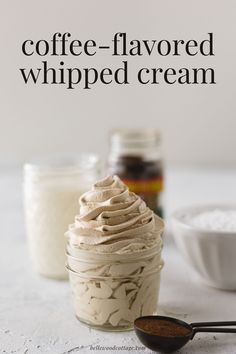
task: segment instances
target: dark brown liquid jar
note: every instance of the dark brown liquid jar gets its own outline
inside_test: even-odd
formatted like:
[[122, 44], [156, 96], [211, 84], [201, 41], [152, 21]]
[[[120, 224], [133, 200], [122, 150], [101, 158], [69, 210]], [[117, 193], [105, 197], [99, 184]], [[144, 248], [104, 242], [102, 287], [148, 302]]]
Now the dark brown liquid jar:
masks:
[[161, 158], [160, 143], [160, 134], [155, 130], [144, 130], [122, 130], [112, 131], [110, 139], [110, 151], [108, 159], [108, 173], [118, 175], [128, 186], [131, 191], [139, 195], [154, 212], [163, 218], [162, 192], [163, 194], [163, 163]]

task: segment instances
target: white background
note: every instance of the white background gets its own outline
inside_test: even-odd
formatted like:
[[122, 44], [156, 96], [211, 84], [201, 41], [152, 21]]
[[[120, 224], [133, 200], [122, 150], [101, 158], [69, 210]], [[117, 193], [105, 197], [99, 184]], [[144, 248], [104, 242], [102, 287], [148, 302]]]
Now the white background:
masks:
[[[1, 99], [0, 112], [0, 165], [18, 165], [37, 156], [86, 151], [97, 151], [104, 155], [108, 147], [108, 133], [110, 129], [118, 127], [139, 127], [158, 128], [162, 131], [164, 152], [166, 159], [169, 163], [216, 165], [236, 165], [236, 146], [235, 59], [236, 50], [235, 41], [235, 22], [236, 4], [234, 0], [220, 1], [216, 0], [180, 1], [160, 0], [140, 1], [135, 0], [64, 1], [60, 0], [42, 1], [23, 0], [19, 1], [2, 0], [0, 14], [1, 37], [0, 94]], [[130, 39], [193, 39], [202, 40], [206, 38], [209, 31], [214, 33], [215, 57], [184, 57], [178, 58], [153, 56], [152, 58], [146, 56], [128, 60], [132, 70], [146, 65], [156, 67], [214, 67], [216, 74], [217, 85], [169, 85], [143, 86], [134, 84], [125, 86], [110, 85], [106, 86], [98, 85], [90, 90], [84, 90], [79, 87], [71, 91], [60, 85], [25, 85], [19, 71], [23, 67], [39, 67], [44, 57], [33, 56], [27, 58], [21, 52], [21, 43], [27, 39], [51, 39], [52, 34], [57, 31], [62, 32], [70, 31], [74, 39], [95, 39], [100, 44], [108, 44], [116, 31], [127, 32]], [[119, 66], [122, 58], [112, 58], [108, 53], [104, 52], [90, 59], [84, 56], [65, 59], [67, 66], [89, 67]], [[57, 65], [60, 59], [47, 57], [48, 61]]]

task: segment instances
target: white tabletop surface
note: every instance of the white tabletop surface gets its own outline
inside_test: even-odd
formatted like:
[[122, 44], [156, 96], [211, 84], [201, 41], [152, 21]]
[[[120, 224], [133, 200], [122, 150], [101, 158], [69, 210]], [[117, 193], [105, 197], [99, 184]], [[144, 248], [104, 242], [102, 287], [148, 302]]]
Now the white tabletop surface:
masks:
[[[69, 283], [46, 279], [34, 273], [29, 262], [24, 228], [21, 195], [21, 178], [19, 173], [0, 171], [0, 239], [1, 245], [0, 268], [1, 272], [0, 283], [0, 353], [38, 354], [45, 353], [53, 354], [88, 353], [151, 353], [149, 349], [145, 349], [136, 337], [133, 331], [112, 333], [93, 330], [81, 324], [74, 316], [71, 301]], [[236, 293], [217, 290], [199, 283], [176, 249], [171, 240], [171, 236], [168, 232], [165, 238], [164, 256], [165, 264], [162, 274], [158, 313], [179, 318], [191, 322], [210, 320], [236, 320]], [[166, 176], [166, 195], [165, 200], [167, 221], [172, 211], [181, 206], [205, 203], [223, 203], [236, 204], [236, 169], [179, 169], [167, 169]], [[236, 354], [236, 334], [200, 334], [178, 353], [191, 354], [197, 353], [204, 354]]]

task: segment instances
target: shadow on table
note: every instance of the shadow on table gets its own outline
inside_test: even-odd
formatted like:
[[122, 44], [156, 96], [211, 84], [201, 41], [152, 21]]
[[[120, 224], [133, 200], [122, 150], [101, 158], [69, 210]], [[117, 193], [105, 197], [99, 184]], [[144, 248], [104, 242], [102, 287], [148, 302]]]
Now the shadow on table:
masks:
[[236, 348], [236, 342], [235, 335], [231, 334], [217, 334], [217, 333], [212, 336], [201, 338], [201, 334], [196, 334], [196, 337], [184, 347], [176, 353], [183, 354], [197, 354], [201, 353], [218, 354], [224, 354], [228, 353], [233, 354], [232, 348]]

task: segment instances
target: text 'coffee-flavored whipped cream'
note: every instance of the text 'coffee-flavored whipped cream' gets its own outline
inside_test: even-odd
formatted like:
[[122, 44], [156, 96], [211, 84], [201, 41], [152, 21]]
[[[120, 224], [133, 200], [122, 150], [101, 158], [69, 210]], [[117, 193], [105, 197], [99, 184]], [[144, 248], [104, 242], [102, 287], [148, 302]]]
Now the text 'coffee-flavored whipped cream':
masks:
[[69, 227], [67, 234], [68, 242], [67, 248], [68, 256], [68, 266], [73, 293], [77, 318], [92, 325], [107, 328], [125, 328], [132, 327], [134, 319], [139, 316], [152, 314], [156, 310], [160, 279], [160, 271], [162, 267], [161, 252], [162, 242], [160, 236], [163, 230], [163, 221], [152, 212], [141, 198], [133, 193], [129, 192], [128, 187], [116, 176], [109, 176], [95, 184], [91, 190], [80, 197], [80, 214], [75, 217], [75, 223]]

